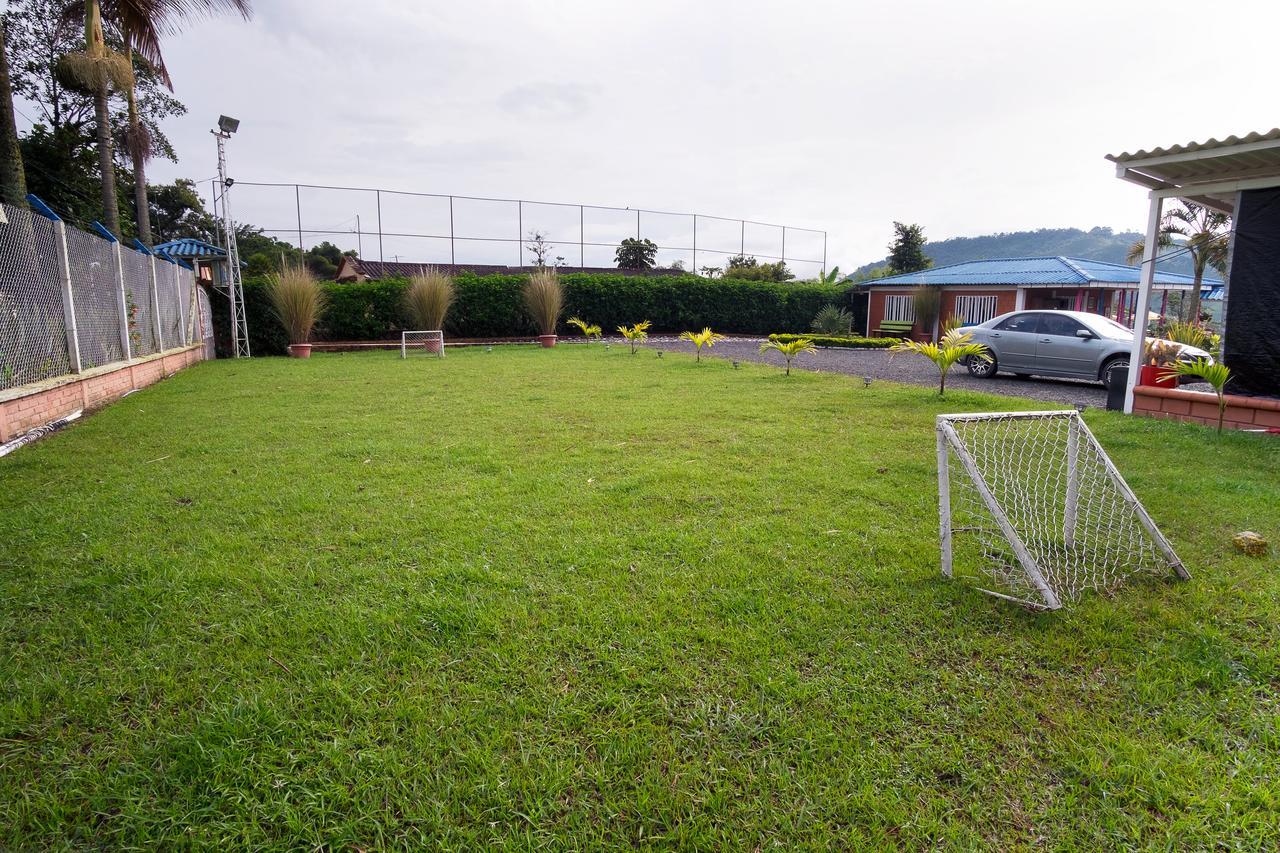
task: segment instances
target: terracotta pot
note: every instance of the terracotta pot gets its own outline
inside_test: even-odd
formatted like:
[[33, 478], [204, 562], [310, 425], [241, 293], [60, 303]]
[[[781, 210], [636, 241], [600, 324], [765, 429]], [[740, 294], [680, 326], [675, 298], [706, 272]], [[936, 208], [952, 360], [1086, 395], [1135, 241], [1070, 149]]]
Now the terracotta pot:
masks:
[[303, 343], [299, 344], [290, 344], [288, 348], [289, 355], [292, 357], [305, 359], [310, 358], [312, 348], [312, 344], [308, 343]]
[[557, 335], [553, 334], [548, 335], [539, 335], [538, 339], [542, 347], [547, 348], [555, 347], [557, 340]]
[[1178, 378], [1176, 374], [1172, 374], [1167, 367], [1155, 365], [1145, 364], [1140, 368], [1138, 385], [1153, 386], [1169, 388], [1176, 388], [1178, 384]]
[[442, 341], [436, 338], [430, 338], [425, 341], [425, 352], [432, 354], [439, 354], [442, 350]]

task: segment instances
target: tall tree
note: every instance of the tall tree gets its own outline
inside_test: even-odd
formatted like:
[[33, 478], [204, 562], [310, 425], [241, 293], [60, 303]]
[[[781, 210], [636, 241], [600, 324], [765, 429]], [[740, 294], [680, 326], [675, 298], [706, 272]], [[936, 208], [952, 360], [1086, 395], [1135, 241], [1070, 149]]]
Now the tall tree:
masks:
[[894, 274], [908, 273], [923, 270], [932, 266], [932, 260], [923, 252], [926, 240], [922, 226], [915, 224], [910, 225], [895, 221], [893, 224], [895, 236], [889, 247], [889, 266]]
[[[1210, 266], [1225, 277], [1227, 273], [1230, 221], [1230, 216], [1191, 201], [1179, 199], [1178, 205], [1165, 212], [1162, 218], [1158, 241], [1158, 248], [1178, 247], [1186, 250], [1192, 260], [1193, 278], [1192, 292], [1184, 302], [1190, 307], [1185, 319], [1197, 325], [1200, 321], [1201, 297], [1200, 293], [1204, 274]], [[1130, 264], [1140, 263], [1145, 254], [1145, 239], [1140, 239], [1130, 247], [1127, 258]]]
[[25, 205], [26, 185], [21, 153], [17, 134], [13, 95], [10, 78], [7, 44], [7, 19], [0, 21], [0, 200], [11, 205]]
[[[92, 6], [100, 3], [100, 13], [119, 34], [124, 44], [128, 61], [132, 68], [135, 51], [158, 75], [168, 89], [173, 92], [173, 85], [161, 49], [162, 36], [179, 32], [180, 25], [193, 16], [201, 14], [211, 15], [223, 11], [233, 11], [248, 19], [252, 13], [250, 0], [87, 0], [86, 15], [92, 15]], [[123, 88], [127, 105], [128, 128], [125, 143], [132, 161], [136, 215], [139, 238], [149, 245], [152, 239], [145, 175], [146, 164], [155, 151], [150, 130], [140, 115], [137, 88], [131, 83]]]
[[122, 235], [117, 199], [113, 141], [110, 123], [110, 95], [112, 89], [123, 90], [133, 86], [133, 68], [126, 57], [108, 47], [106, 43], [99, 0], [86, 0], [84, 15], [85, 50], [68, 54], [59, 60], [58, 69], [68, 81], [92, 93], [93, 97], [104, 226], [118, 237]]

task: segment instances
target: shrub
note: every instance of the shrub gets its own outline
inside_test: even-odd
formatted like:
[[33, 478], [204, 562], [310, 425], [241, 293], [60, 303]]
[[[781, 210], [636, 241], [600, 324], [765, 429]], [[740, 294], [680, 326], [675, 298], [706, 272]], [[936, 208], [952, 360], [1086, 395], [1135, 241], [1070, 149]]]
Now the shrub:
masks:
[[875, 349], [887, 349], [892, 347], [900, 341], [896, 338], [871, 338], [852, 336], [833, 336], [782, 334], [770, 334], [769, 339], [784, 343], [802, 338], [810, 340], [815, 346]]
[[304, 267], [291, 265], [270, 277], [267, 291], [274, 315], [283, 327], [290, 344], [301, 344], [307, 342], [327, 300], [327, 295], [311, 272]]
[[828, 304], [819, 310], [811, 324], [811, 329], [817, 333], [827, 335], [849, 335], [852, 328], [853, 317], [850, 313], [832, 304]]
[[[590, 318], [605, 329], [631, 324], [636, 316], [649, 318], [653, 330], [676, 331], [708, 325], [729, 333], [767, 335], [771, 332], [797, 333], [806, 331], [816, 313], [826, 304], [847, 305], [846, 287], [812, 282], [750, 282], [688, 275], [651, 277], [606, 273], [572, 273], [559, 276], [564, 288], [564, 314]], [[507, 337], [531, 335], [536, 330], [523, 303], [523, 289], [529, 274], [476, 274], [462, 271], [454, 276], [456, 298], [445, 319], [445, 333], [457, 337]], [[380, 340], [397, 338], [409, 321], [405, 314], [406, 279], [391, 279], [355, 283], [322, 282], [330, 300], [316, 327], [315, 340]], [[287, 342], [271, 314], [264, 277], [245, 279], [244, 288], [251, 349], [254, 354], [282, 354]], [[226, 297], [213, 294], [214, 329], [222, 352], [229, 335]]]
[[442, 330], [447, 313], [456, 296], [455, 288], [451, 277], [435, 267], [428, 267], [421, 273], [410, 278], [405, 294], [405, 307], [412, 324], [419, 330]]
[[542, 335], [552, 335], [556, 333], [556, 327], [564, 304], [564, 290], [557, 273], [552, 269], [539, 269], [531, 274], [523, 290], [525, 306], [539, 331]]

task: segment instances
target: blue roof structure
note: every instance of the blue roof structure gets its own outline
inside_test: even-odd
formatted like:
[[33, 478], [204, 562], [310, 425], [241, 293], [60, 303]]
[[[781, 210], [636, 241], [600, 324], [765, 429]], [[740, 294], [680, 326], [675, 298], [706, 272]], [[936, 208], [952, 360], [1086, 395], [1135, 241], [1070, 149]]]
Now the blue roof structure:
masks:
[[193, 258], [210, 259], [221, 259], [226, 257], [226, 250], [204, 241], [193, 238], [181, 238], [156, 245], [153, 250], [157, 252], [164, 252], [173, 257], [185, 259]]
[[[1111, 285], [1136, 287], [1139, 283], [1140, 267], [1093, 260], [1058, 256], [1037, 257], [992, 259], [965, 262], [863, 282], [867, 286], [981, 286], [985, 285], [1028, 286], [1067, 286], [1086, 287]], [[1154, 283], [1159, 286], [1190, 288], [1194, 283], [1193, 276], [1157, 270]], [[1223, 283], [1220, 279], [1205, 277], [1202, 282], [1202, 289], [1220, 288]], [[851, 276], [844, 280], [851, 283]]]

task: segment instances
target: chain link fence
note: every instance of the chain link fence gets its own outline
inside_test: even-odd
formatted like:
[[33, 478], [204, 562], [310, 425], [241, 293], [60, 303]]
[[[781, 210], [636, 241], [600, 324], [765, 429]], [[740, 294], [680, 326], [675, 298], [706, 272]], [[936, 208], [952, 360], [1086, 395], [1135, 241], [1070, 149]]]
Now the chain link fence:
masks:
[[[208, 324], [208, 301], [190, 269], [77, 229], [29, 210], [4, 204], [0, 210], [0, 391], [6, 390], [188, 345], [199, 327], [204, 338], [212, 336]], [[196, 292], [204, 314], [198, 326], [190, 311]]]
[[[533, 245], [540, 235], [547, 261], [572, 268], [615, 268], [615, 253], [624, 239], [646, 239], [655, 243], [655, 262], [664, 268], [679, 265], [692, 272], [723, 268], [731, 257], [744, 254], [763, 262], [781, 261], [802, 281], [827, 270], [827, 234], [823, 230], [698, 213], [520, 199], [435, 194], [386, 189], [258, 182], [237, 180], [231, 193], [238, 221], [258, 224], [265, 233], [305, 250], [327, 241], [364, 259], [429, 264], [476, 264], [523, 267], [535, 261]], [[216, 211], [222, 198], [217, 183], [210, 182], [211, 201]]]

